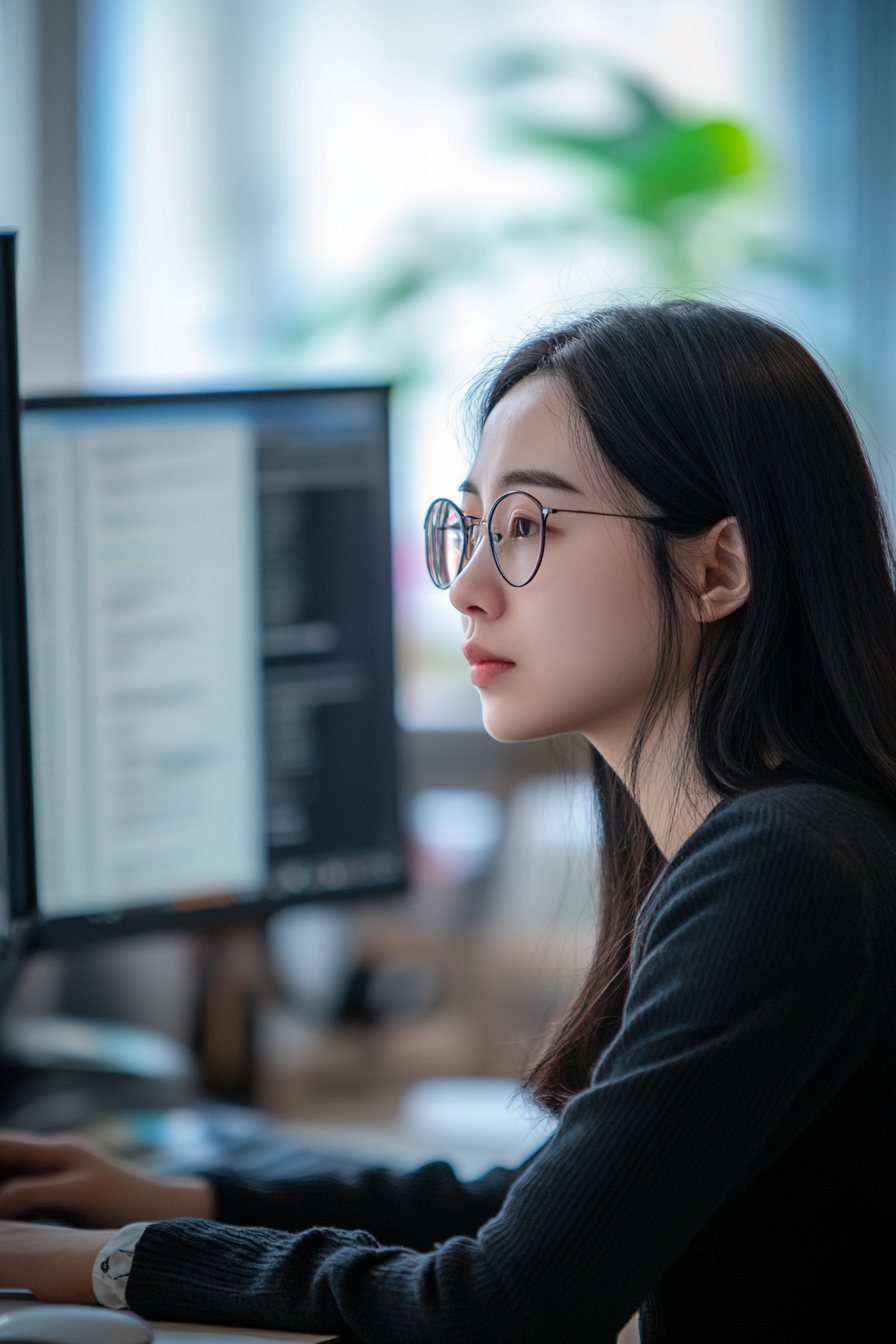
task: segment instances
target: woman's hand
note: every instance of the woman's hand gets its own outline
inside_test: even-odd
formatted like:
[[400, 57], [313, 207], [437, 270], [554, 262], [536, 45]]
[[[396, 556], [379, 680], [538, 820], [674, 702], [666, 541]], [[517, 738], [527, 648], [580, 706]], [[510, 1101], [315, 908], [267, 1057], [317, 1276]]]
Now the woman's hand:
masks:
[[95, 1305], [92, 1283], [92, 1271], [97, 1254], [113, 1234], [112, 1228], [101, 1232], [41, 1226], [28, 1226], [21, 1223], [0, 1221], [0, 1286], [29, 1288], [40, 1301]]
[[42, 1137], [0, 1130], [0, 1219], [19, 1219], [48, 1213], [85, 1227], [116, 1228], [133, 1221], [154, 1221], [181, 1217], [214, 1218], [214, 1197], [210, 1183], [203, 1177], [154, 1178], [133, 1165], [107, 1155], [97, 1146], [79, 1137]]

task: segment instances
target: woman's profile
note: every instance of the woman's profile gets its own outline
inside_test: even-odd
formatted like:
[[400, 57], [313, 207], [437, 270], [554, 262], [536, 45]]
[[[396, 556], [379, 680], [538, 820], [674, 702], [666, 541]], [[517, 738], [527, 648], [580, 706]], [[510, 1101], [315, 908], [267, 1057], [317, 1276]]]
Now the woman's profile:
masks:
[[605, 310], [529, 340], [507, 359], [483, 391], [477, 452], [459, 500], [437, 499], [426, 517], [429, 572], [463, 617], [463, 641], [489, 733], [508, 742], [578, 732], [591, 744], [601, 821], [600, 929], [593, 963], [575, 998], [530, 1065], [525, 1086], [560, 1119], [552, 1138], [521, 1168], [462, 1184], [444, 1163], [403, 1175], [382, 1170], [269, 1182], [222, 1171], [157, 1181], [78, 1142], [0, 1135], [0, 1220], [63, 1209], [82, 1229], [0, 1224], [0, 1279], [47, 1298], [125, 1305], [148, 1317], [335, 1333], [364, 1341], [612, 1341], [635, 1312], [650, 1344], [880, 1338], [889, 1330], [896, 1136], [896, 589], [884, 514], [853, 423], [833, 384], [800, 342], [764, 319], [709, 303], [679, 301]]

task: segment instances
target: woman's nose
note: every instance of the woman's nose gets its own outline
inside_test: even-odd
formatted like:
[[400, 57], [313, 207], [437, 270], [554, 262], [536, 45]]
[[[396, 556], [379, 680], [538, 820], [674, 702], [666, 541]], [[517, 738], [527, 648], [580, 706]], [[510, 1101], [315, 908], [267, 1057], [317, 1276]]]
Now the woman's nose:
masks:
[[458, 576], [450, 586], [449, 595], [452, 605], [463, 615], [484, 614], [490, 617], [500, 614], [505, 600], [504, 590], [506, 586], [501, 579], [496, 567], [487, 538], [483, 538]]

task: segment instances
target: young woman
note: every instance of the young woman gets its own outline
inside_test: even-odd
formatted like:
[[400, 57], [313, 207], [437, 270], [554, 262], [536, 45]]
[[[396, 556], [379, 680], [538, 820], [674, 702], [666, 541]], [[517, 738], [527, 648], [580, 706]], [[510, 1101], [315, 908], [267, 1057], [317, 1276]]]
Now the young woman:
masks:
[[13, 1175], [0, 1190], [0, 1217], [12, 1220], [51, 1206], [100, 1231], [2, 1225], [0, 1276], [48, 1298], [126, 1303], [150, 1317], [335, 1332], [365, 1341], [610, 1341], [638, 1308], [643, 1339], [687, 1344], [882, 1338], [889, 1336], [896, 1165], [896, 594], [881, 508], [851, 420], [830, 382], [799, 343], [764, 320], [704, 303], [612, 309], [525, 344], [501, 369], [484, 398], [481, 441], [461, 507], [438, 500], [427, 520], [429, 567], [463, 617], [465, 647], [490, 734], [507, 741], [578, 731], [591, 742], [602, 817], [601, 929], [595, 960], [581, 991], [529, 1072], [528, 1087], [561, 1118], [553, 1138], [523, 1167], [462, 1184], [443, 1163], [403, 1176], [372, 1169], [350, 1180], [325, 1175], [272, 1184], [218, 1172], [181, 1182], [152, 1180], [77, 1143], [6, 1137], [0, 1162]]

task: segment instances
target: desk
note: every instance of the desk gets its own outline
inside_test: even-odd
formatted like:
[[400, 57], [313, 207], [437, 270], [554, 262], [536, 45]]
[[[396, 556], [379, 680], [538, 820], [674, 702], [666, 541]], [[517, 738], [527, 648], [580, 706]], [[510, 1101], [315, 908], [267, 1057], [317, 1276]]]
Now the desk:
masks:
[[334, 1341], [337, 1336], [275, 1331], [237, 1327], [221, 1327], [150, 1321], [150, 1325], [159, 1344], [199, 1344], [199, 1337], [204, 1337], [205, 1344], [258, 1344], [258, 1340], [281, 1341], [285, 1344], [320, 1344], [324, 1341]]
[[[256, 1344], [260, 1341], [280, 1341], [284, 1344], [322, 1344], [326, 1341], [337, 1341], [337, 1336], [306, 1333], [285, 1332], [239, 1327], [228, 1327], [148, 1321], [158, 1344]], [[0, 1314], [17, 1311], [27, 1311], [38, 1303], [13, 1300], [0, 1305]]]

